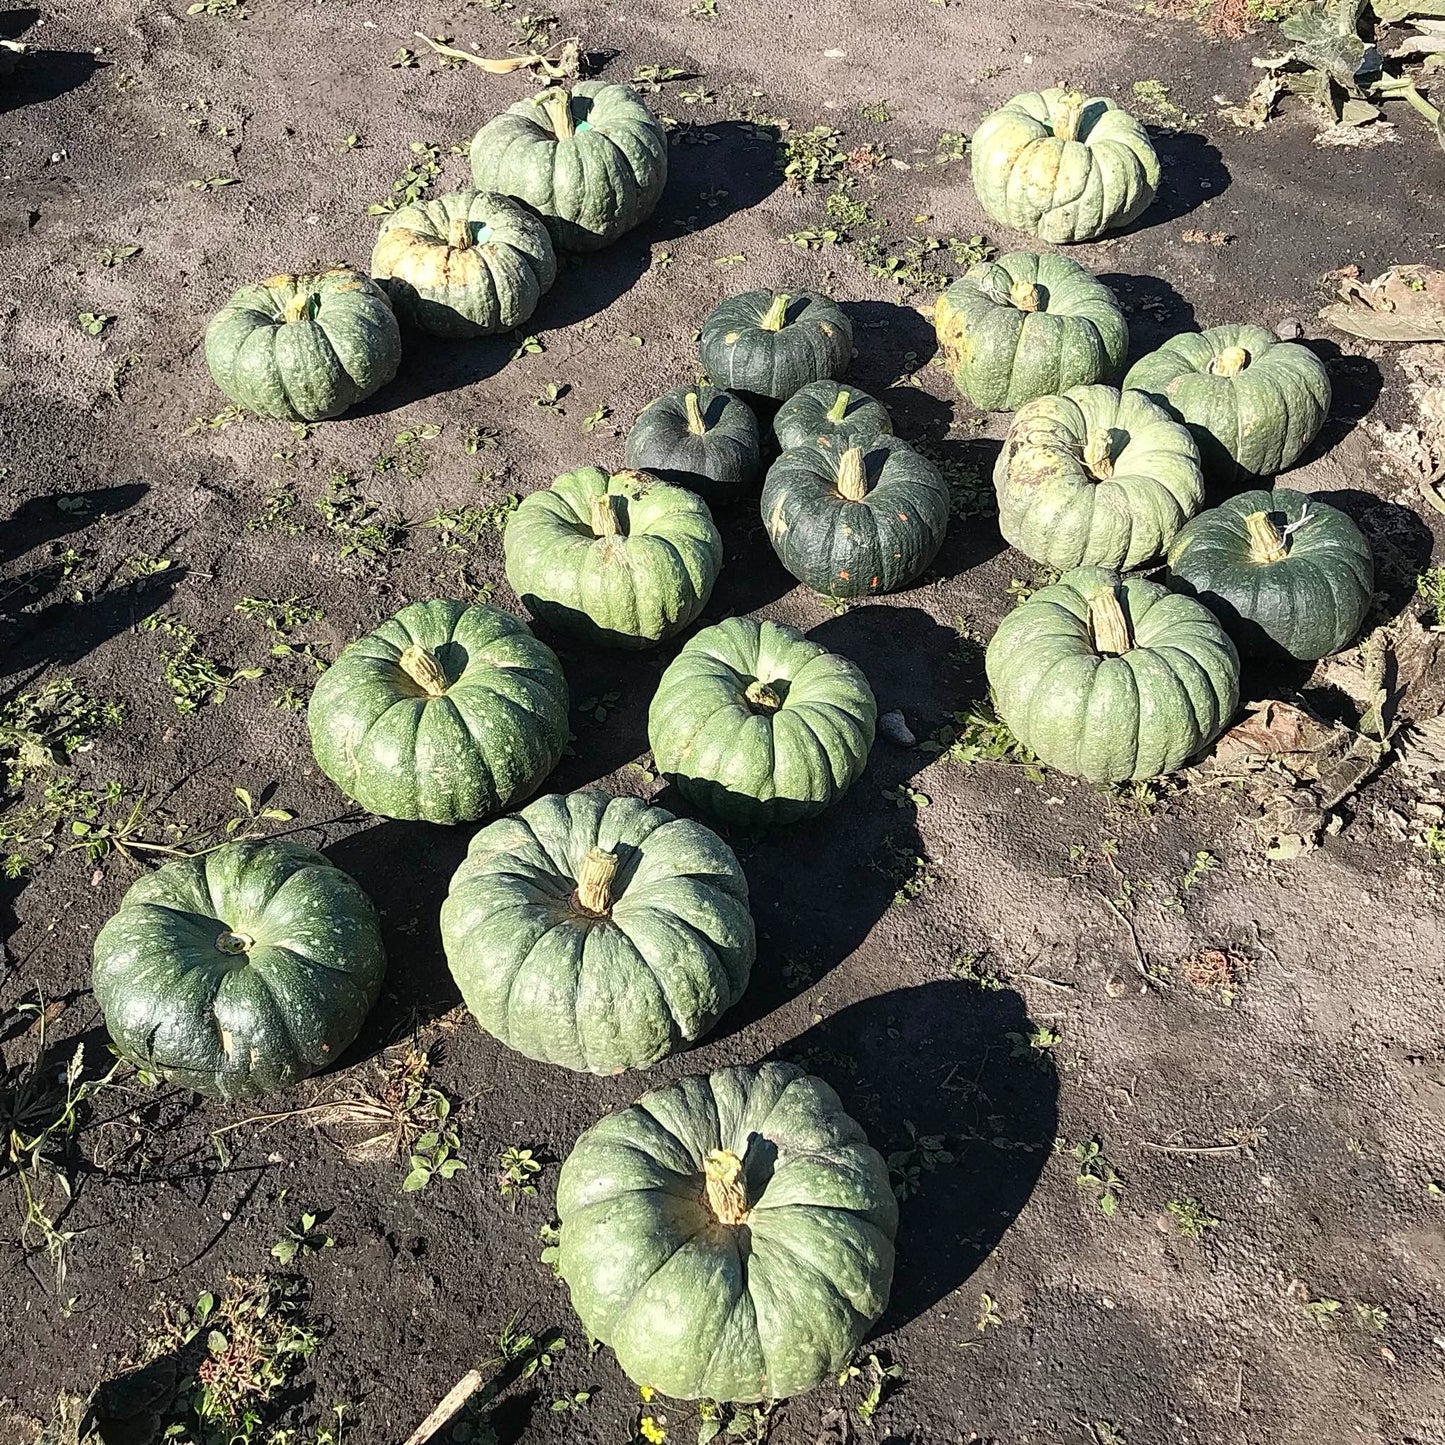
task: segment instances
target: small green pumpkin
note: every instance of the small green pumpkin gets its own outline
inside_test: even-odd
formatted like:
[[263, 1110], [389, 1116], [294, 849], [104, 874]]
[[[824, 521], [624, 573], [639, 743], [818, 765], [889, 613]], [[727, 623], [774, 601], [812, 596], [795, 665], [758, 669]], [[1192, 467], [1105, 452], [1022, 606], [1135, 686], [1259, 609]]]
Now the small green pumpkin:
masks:
[[527, 798], [556, 765], [569, 740], [568, 689], [555, 654], [517, 618], [491, 607], [440, 600], [411, 604], [371, 634], [351, 644], [317, 682], [308, 708], [308, 724], [316, 763], [346, 795], [380, 816], [449, 824], [476, 820]]
[[440, 919], [448, 963], [469, 1010], [488, 1033], [532, 1059], [600, 1075], [647, 1067], [700, 1038], [744, 994], [756, 950], [746, 879], [734, 853], [710, 829], [633, 798], [593, 791], [545, 797], [479, 831], [452, 883]]
[[697, 633], [664, 672], [649, 710], [648, 733], [657, 768], [672, 779], [685, 800], [727, 824], [754, 831], [816, 816], [838, 801], [863, 772], [875, 734], [877, 709], [874, 695], [860, 668], [785, 625], [735, 616]]
[[1233, 325], [1177, 335], [1132, 366], [1123, 385], [1148, 392], [1188, 425], [1200, 448], [1206, 478], [1229, 488], [1275, 475], [1292, 465], [1319, 433], [1331, 405], [1331, 384], [1325, 367], [1311, 349], [1294, 342], [1281, 342], [1271, 331], [1255, 325]]
[[992, 411], [1015, 410], [1037, 397], [1059, 393], [1080, 385], [1113, 381], [1122, 368], [1128, 345], [1128, 326], [1111, 290], [1071, 259], [1050, 254], [1014, 253], [973, 267], [942, 292], [935, 309], [935, 329], [951, 373], [960, 391], [979, 408]]
[[885, 1162], [827, 1084], [784, 1062], [684, 1078], [605, 1118], [581, 1136], [562, 1168], [558, 1182], [559, 1247], [557, 1267], [587, 1334], [611, 1346], [623, 1370], [635, 1381], [674, 1398], [746, 1403], [787, 1398], [836, 1377], [886, 1307], [892, 1281], [898, 1209]]
[[1204, 500], [1199, 454], [1189, 431], [1142, 393], [1095, 385], [1073, 388], [1062, 395], [1037, 398], [1017, 412], [993, 472], [1003, 538], [1032, 559], [1061, 571], [1084, 565], [1131, 569], [1160, 554]]
[[394, 379], [401, 360], [400, 331], [388, 297], [372, 280], [344, 266], [315, 276], [281, 275], [238, 289], [207, 326], [203, 349], [213, 381], [232, 402], [265, 418], [311, 422], [338, 416]]
[[1018, 95], [982, 120], [969, 144], [974, 189], [985, 210], [995, 220], [1055, 245], [1087, 241], [1131, 223], [1144, 213], [1156, 195], [1161, 174], [1158, 157], [1143, 125], [1110, 100], [1056, 87]]
[[639, 415], [626, 439], [625, 458], [628, 468], [648, 471], [669, 483], [697, 492], [712, 507], [727, 505], [754, 484], [760, 472], [760, 440], [756, 416], [744, 401], [723, 389], [707, 385], [677, 387], [650, 403]]
[[556, 629], [576, 633], [591, 644], [631, 649], [647, 648], [688, 626], [704, 609], [721, 568], [724, 548], [706, 503], [695, 493], [640, 472], [585, 467], [558, 477], [549, 487], [526, 496], [509, 519], [504, 539], [506, 575], [512, 588], [535, 616]]
[[704, 320], [698, 345], [704, 371], [720, 386], [761, 397], [785, 401], [811, 382], [842, 377], [851, 361], [853, 338], [851, 323], [836, 303], [826, 296], [809, 292], [753, 291], [726, 299]]
[[1233, 644], [1211, 612], [1200, 603], [1148, 581], [1099, 568], [1080, 567], [1032, 595], [1004, 618], [986, 650], [986, 672], [1001, 716], [1017, 739], [1049, 766], [1099, 784], [1155, 777], [1176, 769], [1215, 739], [1234, 715], [1238, 702], [1239, 660]]
[[570, 89], [551, 88], [519, 101], [483, 126], [471, 143], [470, 158], [475, 188], [517, 197], [543, 215], [558, 250], [588, 253], [606, 247], [651, 216], [666, 185], [669, 145], [661, 125], [631, 86], [581, 80]]
[[833, 380], [822, 380], [805, 385], [780, 407], [774, 419], [773, 430], [782, 451], [805, 445], [848, 439], [866, 443], [881, 435], [892, 435], [892, 421], [884, 405], [857, 387], [845, 387]]
[[174, 860], [135, 881], [95, 941], [93, 988], [112, 1040], [125, 1059], [173, 1084], [223, 1098], [252, 1097], [279, 1090], [337, 1061], [354, 1039], [379, 994], [386, 966], [377, 911], [357, 883], [315, 851], [281, 839], [226, 843], [204, 854]]
[[1374, 587], [1374, 558], [1364, 535], [1346, 514], [1295, 490], [1244, 492], [1199, 515], [1177, 537], [1168, 552], [1171, 584], [1204, 602], [1218, 616], [1243, 652], [1267, 657], [1281, 650], [1300, 660], [1313, 660], [1338, 652], [1355, 640], [1369, 611]]
[[947, 530], [951, 496], [936, 467], [901, 439], [882, 434], [863, 446], [846, 437], [842, 444], [805, 445], [783, 453], [768, 471], [761, 496], [762, 516], [775, 552], [788, 570], [807, 587], [832, 598], [853, 598], [895, 591], [914, 581], [937, 555]]

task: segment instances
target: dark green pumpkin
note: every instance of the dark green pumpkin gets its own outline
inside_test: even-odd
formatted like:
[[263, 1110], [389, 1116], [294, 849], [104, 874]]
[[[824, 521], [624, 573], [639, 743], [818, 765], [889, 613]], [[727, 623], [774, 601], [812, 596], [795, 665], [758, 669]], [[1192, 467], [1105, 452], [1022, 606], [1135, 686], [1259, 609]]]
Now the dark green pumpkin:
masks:
[[124, 1058], [176, 1085], [227, 1098], [251, 1097], [279, 1090], [337, 1061], [354, 1039], [379, 993], [386, 965], [377, 912], [357, 883], [318, 852], [284, 840], [229, 842], [205, 854], [170, 861], [134, 883], [95, 941], [93, 988], [112, 1039]]
[[844, 376], [851, 359], [853, 339], [851, 323], [836, 303], [826, 296], [809, 292], [752, 291], [724, 300], [703, 322], [699, 345], [701, 362], [708, 376], [718, 385], [760, 397], [785, 401], [811, 382]]
[[761, 470], [759, 432], [756, 418], [749, 405], [728, 391], [708, 385], [680, 386], [653, 401], [639, 415], [626, 439], [625, 460], [629, 468], [648, 471], [664, 481], [697, 492], [712, 507], [727, 505], [753, 486]]
[[833, 380], [822, 380], [805, 385], [780, 407], [774, 419], [773, 431], [783, 452], [799, 446], [829, 441], [839, 443], [848, 439], [866, 443], [881, 435], [893, 434], [892, 423], [886, 408], [869, 394], [855, 387], [845, 387]]
[[307, 713], [315, 761], [342, 791], [369, 810], [386, 817], [451, 824], [476, 820], [527, 798], [556, 765], [570, 737], [567, 686], [555, 654], [518, 619], [493, 607], [433, 600], [410, 605], [371, 634], [351, 644], [317, 682]]

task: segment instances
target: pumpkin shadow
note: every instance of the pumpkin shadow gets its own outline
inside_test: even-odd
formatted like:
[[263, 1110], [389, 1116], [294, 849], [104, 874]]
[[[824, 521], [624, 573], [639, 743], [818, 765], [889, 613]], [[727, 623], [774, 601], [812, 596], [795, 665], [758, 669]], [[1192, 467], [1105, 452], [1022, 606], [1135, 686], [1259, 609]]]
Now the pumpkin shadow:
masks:
[[917, 371], [939, 348], [932, 324], [910, 306], [901, 306], [895, 301], [843, 301], [842, 312], [853, 324], [853, 343], [858, 352], [847, 377], [882, 401], [880, 393]]
[[682, 125], [671, 135], [668, 181], [656, 211], [642, 231], [650, 241], [665, 240], [709, 230], [736, 213], [757, 205], [778, 188], [783, 178], [775, 163], [778, 134], [777, 127], [730, 120]]
[[1331, 407], [1319, 434], [1291, 468], [1304, 466], [1328, 453], [1351, 433], [1371, 410], [1383, 388], [1383, 375], [1377, 363], [1369, 357], [1343, 351], [1337, 343], [1327, 338], [1319, 338], [1300, 342], [1316, 354], [1326, 367], [1331, 383]]
[[645, 225], [629, 233], [601, 251], [582, 255], [559, 253], [558, 278], [540, 302], [533, 316], [518, 332], [554, 330], [579, 322], [607, 309], [645, 274], [651, 265], [650, 227]]
[[403, 327], [403, 352], [397, 375], [391, 382], [347, 412], [349, 418], [387, 415], [420, 401], [454, 392], [490, 379], [507, 365], [517, 343], [513, 335], [460, 340], [434, 338], [408, 325]]
[[[0, 56], [0, 114], [52, 100], [84, 84], [95, 72], [109, 64], [91, 52], [35, 48], [18, 55], [8, 52]], [[18, 40], [43, 16], [39, 8], [23, 7], [0, 11], [0, 39]]]
[[1111, 238], [1129, 235], [1180, 219], [1190, 214], [1200, 205], [1222, 194], [1230, 186], [1231, 178], [1220, 150], [1201, 133], [1148, 125], [1147, 130], [1160, 161], [1161, 181], [1155, 200], [1143, 214], [1128, 226], [1109, 233]]
[[1314, 498], [1351, 516], [1364, 534], [1374, 556], [1376, 608], [1364, 625], [1366, 630], [1379, 622], [1392, 622], [1411, 606], [1416, 596], [1417, 578], [1429, 567], [1435, 540], [1433, 532], [1418, 513], [1406, 506], [1353, 487], [1311, 494]]
[[[1174, 335], [1199, 330], [1193, 305], [1166, 280], [1157, 276], [1122, 273], [1102, 273], [1096, 278], [1111, 289], [1116, 297], [1128, 323], [1128, 350], [1124, 364], [1125, 372], [1141, 357], [1152, 352]], [[1122, 380], [1121, 375], [1110, 379], [1115, 386]]]

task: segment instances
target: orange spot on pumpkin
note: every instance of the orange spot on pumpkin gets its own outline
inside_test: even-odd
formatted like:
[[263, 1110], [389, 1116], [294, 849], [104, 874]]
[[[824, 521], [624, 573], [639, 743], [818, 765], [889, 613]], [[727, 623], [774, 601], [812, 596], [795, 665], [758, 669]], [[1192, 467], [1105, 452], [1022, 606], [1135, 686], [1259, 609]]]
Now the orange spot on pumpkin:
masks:
[[840, 580], [848, 580], [850, 576], [849, 572], [845, 571], [840, 571], [839, 576]]

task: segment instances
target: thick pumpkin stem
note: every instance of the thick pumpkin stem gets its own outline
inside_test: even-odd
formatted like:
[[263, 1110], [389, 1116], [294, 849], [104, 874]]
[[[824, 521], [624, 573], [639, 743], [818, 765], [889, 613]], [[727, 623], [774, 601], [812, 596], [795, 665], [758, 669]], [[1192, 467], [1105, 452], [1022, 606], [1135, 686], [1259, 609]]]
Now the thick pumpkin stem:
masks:
[[1054, 134], [1057, 138], [1067, 141], [1077, 140], [1083, 112], [1087, 99], [1081, 92], [1071, 91], [1064, 96], [1059, 113], [1054, 123]]
[[768, 310], [758, 324], [761, 329], [772, 332], [777, 332], [782, 329], [786, 321], [786, 314], [791, 297], [786, 293], [780, 293], [775, 295]]
[[744, 695], [748, 703], [755, 711], [769, 714], [778, 711], [782, 705], [782, 701], [775, 690], [765, 682], [755, 679], [746, 687]]
[[451, 250], [462, 250], [469, 249], [473, 243], [473, 235], [469, 219], [465, 217], [452, 217], [449, 223], [447, 242]]
[[590, 505], [590, 520], [594, 535], [599, 538], [610, 538], [618, 535], [621, 529], [616, 503], [617, 499], [613, 494], [605, 493], [592, 497]]
[[215, 942], [215, 946], [218, 951], [227, 955], [239, 955], [248, 952], [254, 945], [255, 940], [249, 935], [239, 932], [225, 931], [218, 936]]
[[847, 449], [839, 460], [836, 485], [838, 491], [845, 499], [855, 503], [863, 501], [868, 491], [863, 449], [857, 445]]
[[434, 653], [421, 645], [413, 644], [405, 648], [397, 662], [402, 671], [425, 692], [428, 697], [439, 697], [445, 694], [450, 684], [446, 674]]
[[311, 292], [300, 292], [290, 298], [285, 304], [283, 310], [283, 319], [288, 325], [311, 319], [314, 314], [313, 306], [315, 298]]
[[840, 390], [834, 403], [828, 410], [826, 414], [828, 422], [835, 424], [841, 423], [844, 419], [851, 400], [851, 394], [846, 390]]
[[589, 914], [604, 917], [610, 912], [613, 901], [611, 887], [619, 866], [619, 855], [593, 847], [585, 855], [579, 874], [577, 885], [577, 900], [582, 909]]
[[553, 89], [539, 98], [558, 139], [571, 138], [575, 133], [576, 127], [571, 110], [571, 98], [569, 93], [562, 89]]
[[701, 436], [706, 433], [706, 426], [700, 407], [698, 395], [695, 391], [690, 391], [685, 394], [684, 401], [687, 419], [688, 430], [694, 435]]
[[1013, 282], [1009, 292], [1009, 300], [1016, 308], [1026, 312], [1038, 312], [1042, 304], [1042, 297], [1038, 287], [1034, 284], [1023, 280]]
[[1107, 588], [1095, 594], [1089, 601], [1088, 619], [1096, 651], [1101, 654], [1115, 656], [1128, 652], [1133, 647], [1133, 639], [1128, 621], [1116, 591], [1112, 588]]
[[750, 1211], [747, 1201], [742, 1159], [732, 1150], [720, 1149], [709, 1152], [704, 1161], [706, 1201], [718, 1222], [730, 1226], [739, 1226], [746, 1223]]
[[1256, 512], [1246, 516], [1244, 520], [1249, 541], [1252, 560], [1259, 564], [1273, 564], [1284, 560], [1288, 555], [1288, 546], [1285, 538], [1266, 513]]
[[1210, 363], [1209, 370], [1212, 375], [1224, 378], [1233, 378], [1244, 370], [1249, 363], [1248, 353], [1242, 347], [1229, 347], [1217, 354]]
[[1087, 439], [1084, 452], [1084, 461], [1087, 468], [1096, 479], [1106, 480], [1113, 476], [1112, 436], [1108, 430], [1102, 430], [1090, 434]]

